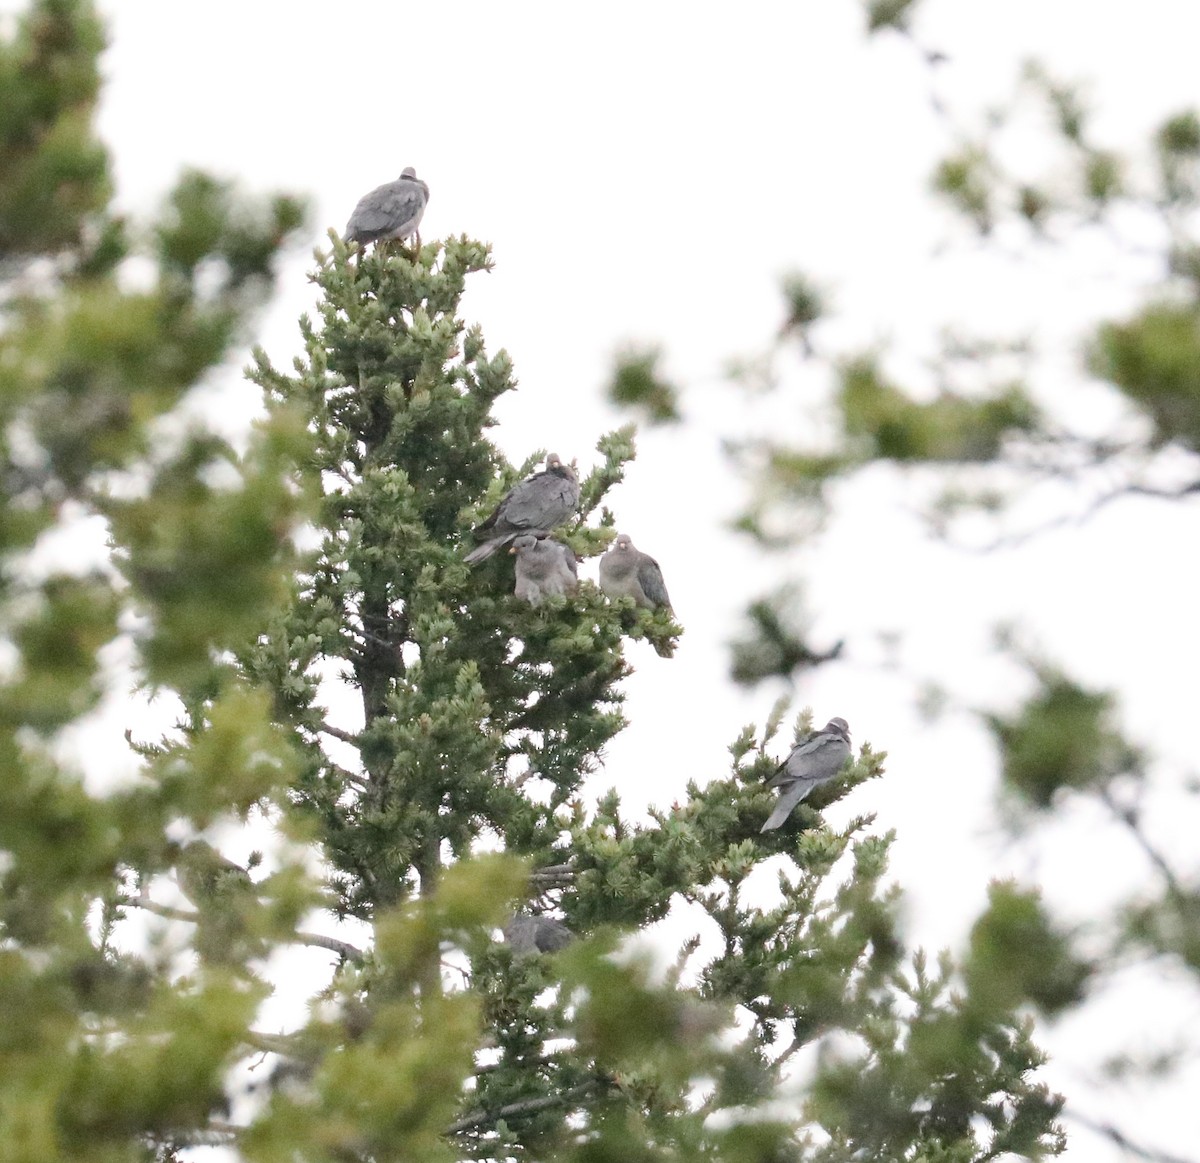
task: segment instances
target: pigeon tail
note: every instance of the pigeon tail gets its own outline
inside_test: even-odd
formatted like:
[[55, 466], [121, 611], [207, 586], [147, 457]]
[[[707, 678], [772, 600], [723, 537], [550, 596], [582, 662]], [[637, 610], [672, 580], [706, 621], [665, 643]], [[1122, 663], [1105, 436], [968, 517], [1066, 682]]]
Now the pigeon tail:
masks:
[[773, 811], [760, 830], [760, 834], [778, 829], [790, 815], [795, 806], [805, 798], [814, 785], [810, 784], [797, 784], [782, 792]]

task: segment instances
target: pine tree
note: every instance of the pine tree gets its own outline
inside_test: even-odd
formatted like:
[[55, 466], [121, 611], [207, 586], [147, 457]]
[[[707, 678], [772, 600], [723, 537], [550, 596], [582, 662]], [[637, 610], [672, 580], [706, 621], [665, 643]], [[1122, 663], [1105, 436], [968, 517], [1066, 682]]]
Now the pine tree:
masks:
[[[306, 775], [294, 791], [297, 810], [312, 821], [332, 867], [336, 912], [373, 925], [372, 952], [349, 958], [332, 986], [331, 1003], [356, 1032], [331, 1027], [311, 1093], [275, 1096], [266, 1124], [277, 1136], [313, 1117], [347, 1130], [346, 1150], [374, 1158], [410, 1158], [440, 1142], [444, 1158], [712, 1157], [755, 1160], [785, 1154], [798, 1110], [778, 1123], [748, 1123], [736, 1116], [777, 1097], [790, 1057], [841, 1028], [869, 1038], [870, 1052], [825, 1071], [807, 1109], [830, 1133], [817, 1158], [894, 1158], [934, 1145], [964, 1159], [982, 1150], [1053, 1154], [1055, 1101], [1029, 1077], [1040, 1058], [1005, 1006], [952, 997], [950, 965], [905, 964], [894, 917], [895, 894], [882, 885], [889, 838], [871, 834], [867, 818], [834, 835], [805, 807], [806, 831], [762, 840], [757, 831], [769, 809], [764, 746], [780, 722], [738, 740], [732, 777], [690, 789], [687, 803], [647, 824], [627, 821], [614, 792], [589, 811], [579, 790], [620, 727], [625, 635], [645, 636], [669, 657], [674, 628], [667, 613], [608, 603], [586, 580], [575, 594], [534, 608], [512, 596], [512, 566], [500, 554], [473, 570], [462, 563], [470, 529], [546, 451], [510, 466], [485, 438], [493, 400], [516, 385], [505, 353], [489, 357], [480, 334], [456, 317], [467, 275], [488, 269], [486, 248], [463, 237], [424, 245], [418, 254], [349, 256], [336, 238], [319, 271], [320, 323], [302, 322], [306, 356], [288, 376], [260, 355], [254, 376], [279, 406], [304, 409], [317, 436], [310, 470], [324, 490], [320, 550], [298, 579], [295, 604], [247, 661], [249, 673], [276, 688], [278, 705], [307, 743]], [[698, 959], [692, 942], [661, 984], [642, 962], [609, 958], [622, 937], [665, 916], [675, 900], [697, 905], [722, 938], [722, 953]], [[634, 450], [628, 430], [600, 439], [601, 462], [583, 480], [579, 519], [556, 534], [587, 560], [611, 539], [612, 513], [587, 524]], [[495, 941], [495, 931], [512, 908], [560, 917], [578, 940], [560, 952], [540, 953]], [[793, 861], [779, 904], [763, 909], [744, 886], [772, 852]], [[354, 690], [355, 725], [332, 721], [338, 699], [332, 673]], [[849, 784], [880, 774], [881, 758], [866, 748]], [[927, 1061], [909, 1062], [903, 1048], [919, 1035], [931, 1041]], [[494, 848], [522, 858], [520, 868], [477, 855]], [[407, 1040], [408, 1075], [392, 1062], [396, 1039]], [[436, 1096], [420, 1083], [434, 1060], [440, 1064]], [[732, 1045], [719, 1039], [737, 1012], [743, 1030]], [[977, 1140], [971, 1116], [986, 1113], [994, 1129]], [[857, 1092], [863, 1070], [872, 1077], [869, 1100]]]

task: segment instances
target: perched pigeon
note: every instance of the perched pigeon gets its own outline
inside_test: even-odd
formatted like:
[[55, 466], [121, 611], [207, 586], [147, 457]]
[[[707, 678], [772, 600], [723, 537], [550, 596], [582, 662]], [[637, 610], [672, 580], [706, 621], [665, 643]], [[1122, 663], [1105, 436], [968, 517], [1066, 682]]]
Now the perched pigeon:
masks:
[[566, 946], [573, 938], [573, 934], [564, 924], [550, 917], [517, 913], [503, 928], [505, 939], [515, 956], [555, 952]]
[[186, 895], [195, 903], [200, 905], [218, 898], [246, 892], [252, 888], [253, 882], [247, 870], [227, 859], [205, 840], [196, 840], [187, 844], [181, 852], [177, 864], [179, 883]]
[[417, 248], [420, 247], [419, 225], [429, 198], [428, 184], [417, 178], [414, 167], [406, 167], [398, 180], [378, 187], [361, 198], [351, 215], [344, 234], [346, 242], [356, 242], [363, 246], [369, 243], [403, 239], [415, 234]]
[[785, 761], [780, 766], [767, 786], [781, 788], [776, 807], [760, 830], [764, 833], [779, 828], [794, 808], [813, 788], [837, 775], [851, 756], [849, 727], [844, 719], [835, 716], [818, 732], [802, 743], [795, 746]]
[[578, 583], [576, 558], [574, 552], [559, 542], [548, 538], [540, 540], [532, 535], [527, 534], [517, 538], [509, 552], [516, 555], [515, 572], [516, 576], [515, 595], [536, 607], [546, 597], [564, 594], [574, 589]]
[[650, 608], [664, 607], [670, 612], [671, 605], [659, 565], [652, 557], [636, 549], [627, 534], [619, 534], [609, 551], [599, 559], [599, 581], [601, 589], [612, 598], [629, 597], [639, 606]]
[[470, 565], [483, 560], [526, 533], [542, 538], [576, 511], [581, 490], [574, 471], [555, 454], [549, 454], [546, 463], [546, 468], [514, 486], [501, 501], [494, 512], [474, 530], [475, 539], [484, 542], [466, 556], [465, 561]]

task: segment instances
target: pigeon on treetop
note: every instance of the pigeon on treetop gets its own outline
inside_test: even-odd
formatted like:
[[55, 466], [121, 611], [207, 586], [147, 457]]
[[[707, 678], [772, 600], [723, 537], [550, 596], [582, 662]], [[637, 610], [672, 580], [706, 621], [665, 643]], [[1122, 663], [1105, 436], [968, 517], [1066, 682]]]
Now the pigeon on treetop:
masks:
[[611, 548], [599, 560], [599, 584], [604, 593], [613, 598], [629, 597], [639, 606], [647, 608], [665, 608], [671, 613], [671, 604], [659, 565], [654, 558], [636, 548], [627, 534], [619, 534]]
[[839, 773], [851, 756], [849, 727], [845, 719], [834, 717], [821, 730], [802, 743], [795, 745], [766, 786], [780, 788], [780, 795], [775, 808], [760, 830], [762, 834], [780, 827], [797, 804], [806, 797], [813, 788], [831, 779]]
[[469, 553], [464, 560], [469, 564], [474, 564], [487, 558], [522, 535], [545, 536], [554, 528], [564, 522], [577, 510], [580, 494], [580, 487], [574, 470], [553, 453], [547, 457], [545, 469], [517, 484], [506, 494], [492, 514], [473, 531], [474, 537], [483, 543]]
[[358, 243], [362, 246], [392, 240], [402, 240], [415, 234], [415, 246], [420, 249], [419, 225], [429, 198], [428, 184], [417, 178], [414, 167], [406, 167], [398, 180], [379, 186], [362, 197], [353, 210], [344, 233], [345, 241]]
[[574, 589], [578, 585], [576, 556], [570, 548], [550, 538], [540, 540], [532, 535], [527, 534], [516, 538], [509, 552], [516, 555], [515, 572], [515, 595], [535, 606], [539, 605], [544, 597], [562, 595]]

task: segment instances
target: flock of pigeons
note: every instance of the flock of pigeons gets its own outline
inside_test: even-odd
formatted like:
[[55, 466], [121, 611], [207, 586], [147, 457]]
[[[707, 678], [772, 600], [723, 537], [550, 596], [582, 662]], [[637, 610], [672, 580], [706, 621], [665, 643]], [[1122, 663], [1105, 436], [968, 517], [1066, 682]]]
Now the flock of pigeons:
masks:
[[[577, 557], [569, 547], [549, 537], [552, 531], [576, 513], [580, 492], [577, 476], [556, 454], [548, 456], [545, 468], [510, 489], [491, 515], [472, 532], [479, 544], [464, 560], [473, 565], [505, 547], [515, 558], [515, 596], [536, 607], [547, 597], [567, 594], [578, 585]], [[779, 800], [760, 832], [778, 829], [812, 789], [838, 775], [851, 757], [850, 734], [846, 720], [835, 716], [818, 732], [793, 748], [767, 785], [779, 789]], [[343, 235], [348, 243], [383, 245], [415, 236], [415, 246], [420, 249], [419, 225], [429, 198], [428, 185], [408, 166], [396, 181], [378, 187], [359, 199]], [[630, 597], [639, 607], [672, 609], [660, 567], [654, 559], [636, 548], [627, 534], [620, 534], [599, 562], [600, 589], [612, 598]], [[559, 922], [517, 915], [510, 943], [528, 946], [529, 951], [546, 951], [567, 933]], [[555, 925], [563, 933], [543, 934], [534, 921]]]
[[[552, 530], [570, 518], [577, 508], [581, 490], [574, 469], [552, 453], [547, 459], [545, 469], [520, 482], [506, 494], [492, 514], [472, 532], [481, 543], [464, 558], [469, 565], [482, 561], [506, 546], [515, 558], [515, 595], [537, 607], [544, 598], [569, 593], [578, 585], [578, 560], [572, 549], [549, 536]], [[672, 609], [659, 564], [653, 558], [635, 548], [628, 534], [621, 534], [599, 561], [600, 588], [611, 598], [629, 597], [639, 607]]]

